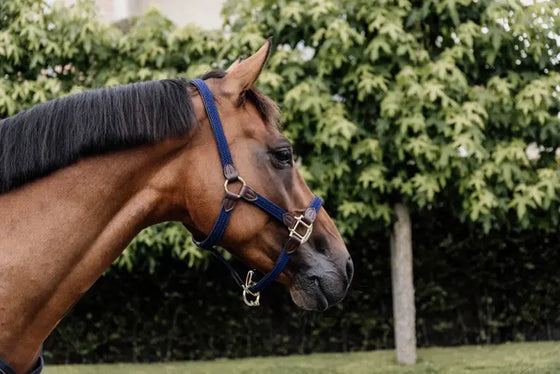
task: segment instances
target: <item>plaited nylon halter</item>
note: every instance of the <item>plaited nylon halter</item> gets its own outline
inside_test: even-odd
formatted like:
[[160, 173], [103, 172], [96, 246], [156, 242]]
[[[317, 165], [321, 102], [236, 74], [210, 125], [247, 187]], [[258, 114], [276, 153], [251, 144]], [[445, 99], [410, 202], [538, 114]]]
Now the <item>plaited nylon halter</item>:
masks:
[[[234, 279], [243, 290], [243, 299], [248, 306], [258, 306], [261, 291], [273, 283], [283, 271], [293, 253], [308, 240], [312, 232], [313, 224], [322, 205], [322, 200], [316, 195], [303, 214], [290, 213], [256, 192], [250, 187], [238, 173], [235, 167], [223, 129], [217, 108], [211, 91], [204, 81], [200, 79], [195, 79], [190, 82], [195, 85], [201, 96], [213, 131], [220, 157], [225, 180], [224, 184], [225, 194], [220, 212], [211, 231], [206, 238], [201, 241], [193, 240], [195, 244], [202, 248], [212, 251], [228, 268]], [[240, 199], [244, 200], [255, 205], [275, 218], [288, 228], [289, 235], [279, 256], [272, 270], [257, 282], [253, 281], [254, 271], [249, 271], [244, 282], [231, 266], [215, 248], [223, 235], [235, 206]], [[237, 193], [230, 191], [228, 185], [234, 182], [239, 182], [243, 185]]]

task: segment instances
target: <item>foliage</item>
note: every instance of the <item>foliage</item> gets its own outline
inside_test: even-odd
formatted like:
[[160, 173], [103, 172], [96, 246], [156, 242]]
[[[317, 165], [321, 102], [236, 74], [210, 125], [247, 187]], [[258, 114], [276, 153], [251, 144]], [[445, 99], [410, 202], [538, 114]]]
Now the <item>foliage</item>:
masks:
[[[156, 252], [156, 260], [160, 265], [152, 273], [148, 267], [137, 267], [132, 274], [125, 269], [114, 269], [101, 279], [63, 320], [44, 346], [48, 363], [91, 362], [154, 361], [278, 355], [315, 352], [354, 351], [388, 348], [393, 346], [390, 262], [387, 235], [382, 230], [354, 240], [355, 281], [344, 301], [323, 313], [305, 313], [295, 307], [283, 286], [277, 285], [262, 295], [262, 308], [257, 309], [245, 307], [229, 274], [218, 261], [212, 261], [205, 273], [189, 268], [185, 262], [171, 257], [165, 252]], [[557, 233], [498, 231], [488, 235], [475, 225], [460, 225], [458, 219], [447, 214], [444, 206], [413, 217], [415, 238], [415, 274], [419, 346], [478, 344], [494, 344], [506, 341], [560, 340], [560, 277], [559, 237]], [[235, 268], [241, 269], [242, 265], [234, 263]]]
[[289, 304], [286, 293], [277, 288], [267, 297], [283, 306], [248, 312], [238, 306], [238, 295], [227, 280], [210, 280], [228, 273], [211, 266], [203, 276], [188, 266], [207, 266], [206, 255], [192, 245], [184, 228], [168, 223], [151, 228], [139, 235], [98, 286], [102, 293], [91, 293], [63, 322], [46, 347], [57, 361], [190, 358], [258, 354], [378, 348], [392, 345], [387, 240], [381, 230], [392, 221], [391, 203], [403, 200], [414, 207], [417, 299], [420, 341], [422, 345], [496, 342], [515, 339], [558, 338], [558, 226], [560, 177], [559, 171], [560, 49], [557, 1], [526, 5], [514, 0], [312, 0], [304, 2], [284, 0], [229, 0], [225, 7], [225, 31], [205, 31], [193, 26], [177, 28], [154, 9], [143, 16], [113, 26], [100, 23], [90, 2], [80, 1], [77, 6], [65, 7], [40, 0], [0, 0], [0, 117], [8, 116], [45, 100], [96, 87], [185, 75], [192, 78], [210, 69], [226, 67], [234, 58], [254, 52], [268, 36], [274, 36], [275, 50], [258, 84], [282, 106], [285, 132], [293, 142], [307, 180], [327, 202], [356, 259], [357, 281], [346, 301], [321, 316], [303, 315]]
[[[390, 0], [372, 2], [367, 0], [315, 0], [303, 3], [286, 0], [230, 0], [224, 12], [234, 35], [273, 34], [278, 47], [268, 66], [275, 76], [269, 91], [282, 103], [287, 130], [308, 167], [314, 184], [338, 212], [338, 226], [348, 235], [372, 221], [390, 223], [390, 202], [403, 199], [419, 208], [430, 209], [435, 201], [445, 201], [461, 218], [480, 223], [488, 230], [501, 224], [518, 221], [523, 227], [555, 228], [558, 223], [560, 177], [557, 160], [560, 95], [560, 29], [558, 4], [554, 1], [525, 6], [518, 1], [461, 0], [427, 1]], [[530, 159], [526, 151], [532, 146], [538, 154]]]
[[[560, 11], [554, 1], [525, 6], [516, 1], [417, 1], [315, 0], [303, 3], [286, 0], [228, 0], [224, 9], [227, 34], [217, 31], [204, 31], [191, 25], [179, 29], [153, 9], [143, 16], [110, 26], [98, 22], [92, 3], [82, 0], [75, 6], [49, 5], [40, 0], [5, 0], [0, 3], [0, 117], [7, 116], [45, 100], [94, 87], [185, 75], [193, 78], [212, 68], [224, 68], [231, 60], [256, 50], [268, 35], [275, 36], [275, 50], [258, 84], [281, 103], [286, 134], [291, 138], [309, 182], [328, 203], [342, 232], [349, 239], [358, 228], [391, 222], [391, 202], [403, 199], [421, 209], [430, 209], [436, 201], [444, 201], [462, 219], [481, 223], [487, 231], [502, 224], [552, 228], [558, 224], [560, 177], [557, 163], [559, 142], [560, 76], [557, 68], [560, 61], [560, 25], [556, 19]], [[206, 256], [190, 244], [186, 232], [174, 225], [164, 225], [142, 234], [130, 248], [171, 247], [171, 252], [193, 265]], [[135, 259], [149, 254], [139, 255], [127, 254], [117, 262], [131, 269]]]

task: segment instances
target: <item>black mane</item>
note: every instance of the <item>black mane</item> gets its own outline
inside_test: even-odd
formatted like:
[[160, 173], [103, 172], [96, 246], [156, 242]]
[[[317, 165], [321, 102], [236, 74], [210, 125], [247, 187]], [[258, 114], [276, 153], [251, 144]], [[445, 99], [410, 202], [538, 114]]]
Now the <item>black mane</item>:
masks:
[[[187, 90], [190, 84], [186, 79], [173, 79], [130, 84], [111, 88], [96, 89], [46, 102], [0, 121], [0, 194], [8, 192], [27, 183], [45, 176], [58, 169], [71, 165], [81, 158], [142, 145], [156, 143], [166, 138], [184, 134], [195, 126], [196, 122], [193, 105]], [[243, 97], [254, 104], [266, 123], [278, 127], [280, 122], [280, 116], [278, 108], [272, 100], [255, 88], [250, 88]], [[217, 70], [206, 73], [201, 79], [224, 78], [226, 71]]]
[[0, 195], [31, 181], [43, 177], [56, 170], [69, 165], [83, 157], [160, 141], [165, 138], [183, 134], [195, 126], [194, 109], [187, 91], [188, 82], [184, 79], [169, 79], [93, 90], [57, 99], [41, 104], [0, 121]]

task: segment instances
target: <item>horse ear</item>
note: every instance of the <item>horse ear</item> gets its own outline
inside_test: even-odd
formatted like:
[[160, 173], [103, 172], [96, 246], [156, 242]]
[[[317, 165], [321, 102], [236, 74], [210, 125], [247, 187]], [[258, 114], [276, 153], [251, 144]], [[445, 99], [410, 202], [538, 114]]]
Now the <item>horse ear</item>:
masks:
[[236, 67], [243, 61], [243, 57], [239, 57], [227, 68], [226, 72], [230, 72], [231, 71]]
[[252, 87], [260, 74], [265, 64], [269, 54], [271, 46], [270, 38], [257, 52], [245, 60], [239, 61], [239, 59], [228, 68], [224, 83], [226, 91], [227, 92], [237, 96]]

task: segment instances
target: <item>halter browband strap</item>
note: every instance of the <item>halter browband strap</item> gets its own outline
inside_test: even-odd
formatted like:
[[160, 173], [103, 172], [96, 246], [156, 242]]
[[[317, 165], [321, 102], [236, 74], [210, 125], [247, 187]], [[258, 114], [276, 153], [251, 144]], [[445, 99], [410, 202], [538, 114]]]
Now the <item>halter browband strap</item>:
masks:
[[[206, 238], [201, 241], [193, 240], [195, 244], [202, 248], [212, 251], [228, 268], [234, 279], [243, 290], [243, 297], [246, 304], [250, 306], [259, 306], [260, 292], [275, 281], [284, 269], [294, 251], [308, 240], [313, 228], [313, 223], [322, 205], [322, 201], [319, 197], [315, 196], [303, 214], [289, 213], [268, 199], [254, 191], [238, 173], [235, 167], [223, 129], [219, 114], [211, 91], [204, 81], [200, 79], [195, 79], [190, 82], [197, 88], [201, 96], [213, 131], [220, 157], [225, 180], [224, 184], [225, 194], [220, 212], [211, 231]], [[249, 270], [245, 282], [216, 249], [215, 245], [219, 242], [223, 235], [235, 206], [240, 199], [253, 204], [274, 217], [288, 228], [289, 236], [272, 270], [256, 283], [253, 279], [254, 272]], [[238, 192], [229, 191], [229, 183], [240, 182], [242, 185]]]

